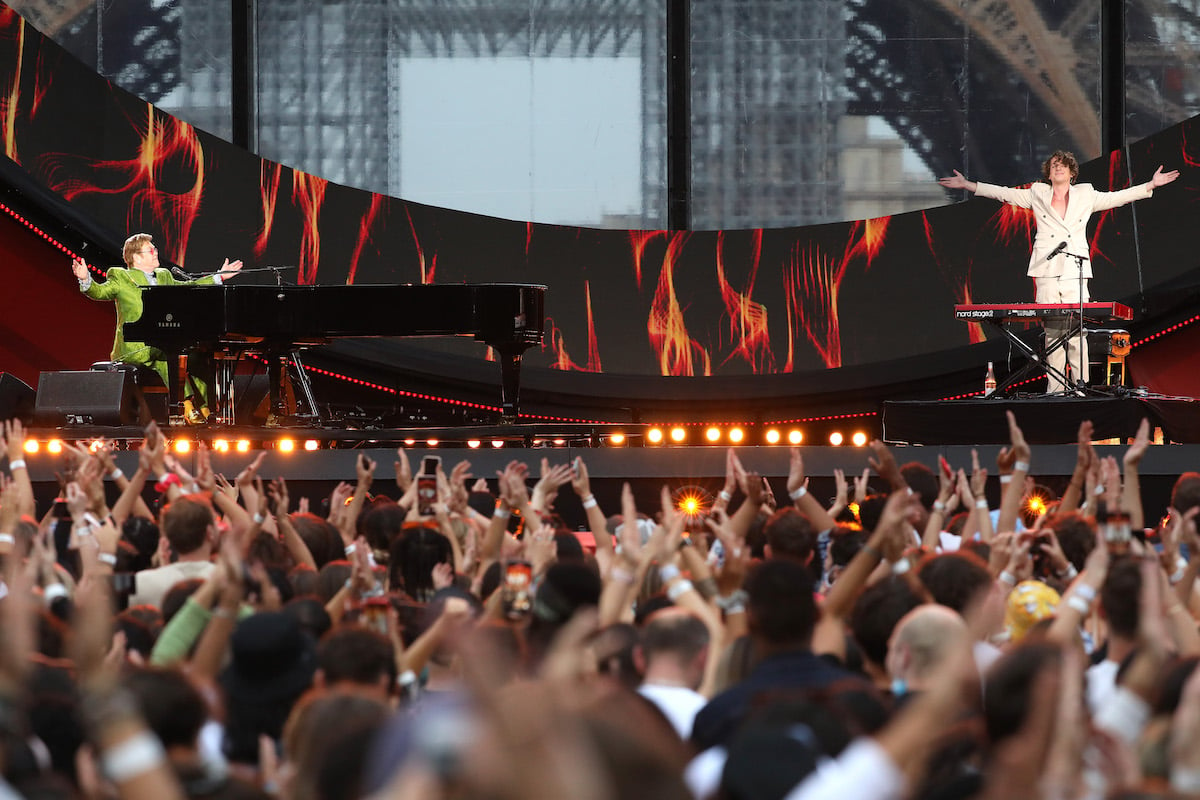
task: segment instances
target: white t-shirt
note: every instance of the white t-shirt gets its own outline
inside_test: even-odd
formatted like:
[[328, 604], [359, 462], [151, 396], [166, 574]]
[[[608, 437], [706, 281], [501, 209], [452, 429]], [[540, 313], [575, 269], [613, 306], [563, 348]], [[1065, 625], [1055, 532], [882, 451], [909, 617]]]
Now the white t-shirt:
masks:
[[687, 741], [691, 736], [694, 718], [699, 711], [708, 701], [704, 696], [691, 689], [685, 687], [642, 684], [638, 689], [639, 694], [654, 703], [671, 722], [682, 740]]

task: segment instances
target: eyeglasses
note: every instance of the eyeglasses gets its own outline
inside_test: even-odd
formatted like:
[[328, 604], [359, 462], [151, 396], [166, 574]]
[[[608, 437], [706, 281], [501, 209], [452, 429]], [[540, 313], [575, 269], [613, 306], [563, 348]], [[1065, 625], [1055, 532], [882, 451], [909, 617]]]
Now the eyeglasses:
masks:
[[151, 244], [145, 248], [140, 251], [139, 250], [140, 254], [146, 255], [159, 252], [156, 246]]

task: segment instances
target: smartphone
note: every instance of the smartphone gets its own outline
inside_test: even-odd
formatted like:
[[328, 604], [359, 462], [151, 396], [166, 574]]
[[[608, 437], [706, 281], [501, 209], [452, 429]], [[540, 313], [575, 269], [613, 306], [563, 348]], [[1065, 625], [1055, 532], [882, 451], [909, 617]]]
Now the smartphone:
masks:
[[440, 456], [425, 456], [422, 461], [421, 470], [417, 477], [417, 491], [418, 513], [422, 516], [431, 516], [435, 513], [433, 507], [437, 498], [437, 472], [441, 462]]
[[505, 562], [504, 577], [502, 588], [502, 602], [503, 612], [506, 618], [512, 620], [521, 620], [531, 611], [532, 568], [530, 562], [522, 560], [511, 560]]
[[390, 605], [390, 600], [385, 594], [377, 597], [371, 597], [364, 600], [361, 611], [363, 624], [368, 628], [384, 635], [388, 635], [388, 616]]

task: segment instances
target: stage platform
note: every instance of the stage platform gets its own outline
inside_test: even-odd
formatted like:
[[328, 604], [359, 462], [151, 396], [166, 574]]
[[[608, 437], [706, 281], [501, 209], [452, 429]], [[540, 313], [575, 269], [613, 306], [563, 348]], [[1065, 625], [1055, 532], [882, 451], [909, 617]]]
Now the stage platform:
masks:
[[890, 443], [934, 445], [1001, 444], [1009, 441], [1006, 411], [1013, 412], [1030, 444], [1072, 443], [1076, 441], [1078, 427], [1083, 420], [1092, 420], [1095, 440], [1126, 439], [1134, 436], [1142, 419], [1149, 419], [1152, 427], [1161, 429], [1163, 442], [1200, 444], [1200, 402], [1193, 398], [1131, 397], [1062, 397], [1042, 396], [1023, 398], [996, 397], [959, 399], [944, 401], [897, 401], [884, 403], [882, 418], [884, 440]]

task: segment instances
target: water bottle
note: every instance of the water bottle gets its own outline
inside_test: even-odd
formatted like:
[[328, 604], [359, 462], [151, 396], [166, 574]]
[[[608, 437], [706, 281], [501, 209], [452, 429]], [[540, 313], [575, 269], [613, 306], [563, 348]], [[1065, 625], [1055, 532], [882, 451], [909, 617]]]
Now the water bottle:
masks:
[[995, 391], [997, 387], [997, 383], [994, 372], [993, 363], [989, 361], [985, 378], [984, 389], [984, 396], [991, 396]]

